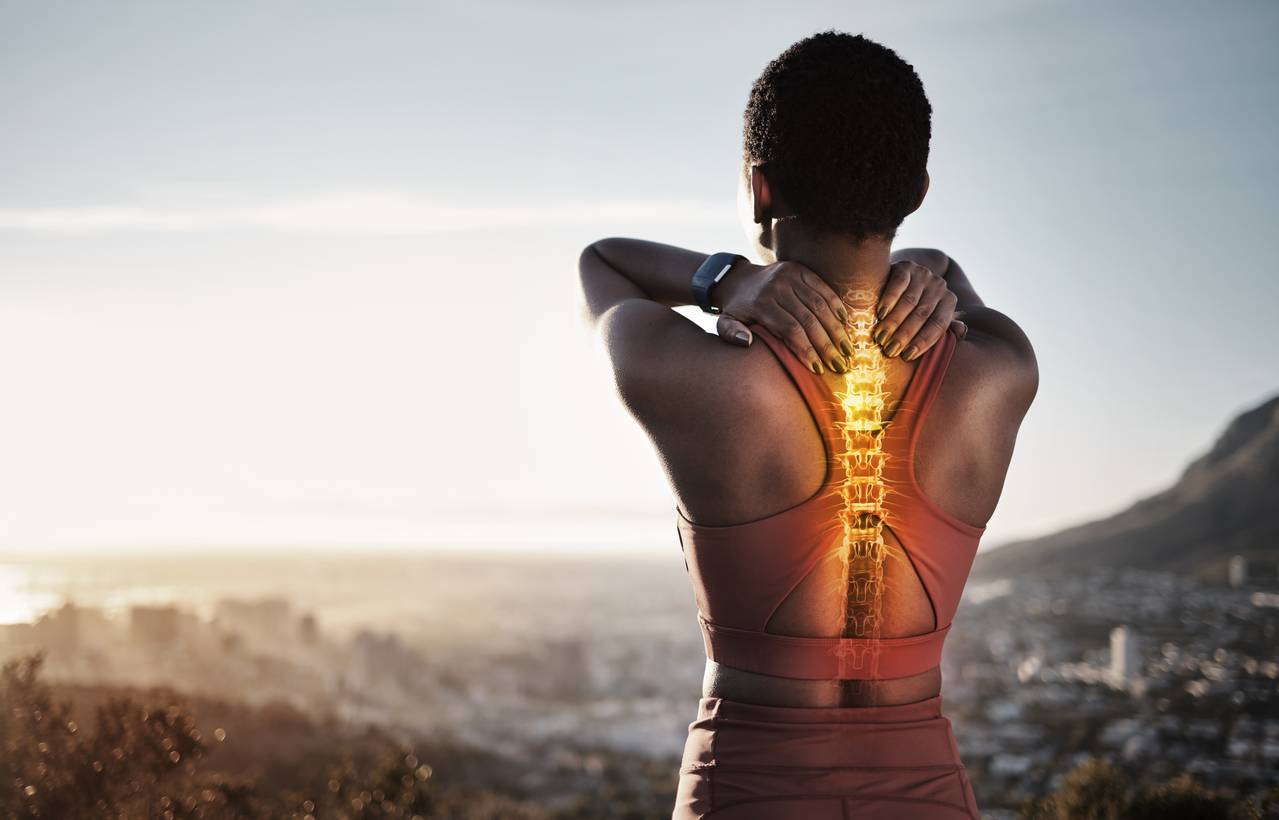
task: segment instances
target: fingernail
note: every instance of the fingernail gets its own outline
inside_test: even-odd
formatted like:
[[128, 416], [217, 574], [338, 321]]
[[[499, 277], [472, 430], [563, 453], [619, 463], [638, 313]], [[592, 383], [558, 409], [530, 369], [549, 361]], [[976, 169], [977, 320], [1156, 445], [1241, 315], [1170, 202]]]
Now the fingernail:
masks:
[[748, 344], [750, 339], [749, 335], [746, 331], [740, 330], [734, 334], [734, 339], [739, 342], [743, 344]]
[[847, 323], [848, 319], [848, 314], [846, 310], [842, 308], [838, 308], [837, 315], [841, 322]]
[[820, 362], [815, 361], [811, 364], [811, 368], [815, 374], [820, 375], [822, 374], [822, 367]]
[[882, 345], [884, 341], [886, 335], [886, 331], [882, 328], [877, 330], [871, 335], [876, 344]]
[[902, 358], [907, 361], [911, 361], [919, 355], [919, 351], [916, 345], [912, 344], [905, 349]]
[[892, 340], [884, 349], [884, 355], [890, 358], [894, 357], [899, 349], [901, 348], [901, 344], [899, 340]]
[[832, 371], [838, 374], [842, 374], [845, 368], [840, 360], [836, 357], [832, 357], [830, 364], [830, 367]]
[[876, 310], [876, 314], [877, 318], [882, 319], [887, 315], [888, 311], [888, 305], [881, 303]]
[[840, 341], [840, 348], [846, 357], [851, 357], [853, 354], [853, 348], [850, 341], [846, 339]]

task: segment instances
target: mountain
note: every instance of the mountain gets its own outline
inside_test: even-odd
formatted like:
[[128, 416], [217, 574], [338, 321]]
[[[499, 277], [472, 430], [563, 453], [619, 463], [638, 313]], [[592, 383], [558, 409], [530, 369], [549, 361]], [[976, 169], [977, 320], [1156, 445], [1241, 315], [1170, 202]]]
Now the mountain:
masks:
[[1070, 528], [1051, 535], [1011, 543], [979, 555], [973, 577], [990, 578], [1014, 576], [1031, 569], [1065, 570], [1090, 566], [1161, 568], [1218, 576], [1231, 555], [1241, 553], [1271, 558], [1279, 557], [1279, 395], [1233, 419], [1208, 453], [1191, 463], [1173, 485], [1112, 516]]

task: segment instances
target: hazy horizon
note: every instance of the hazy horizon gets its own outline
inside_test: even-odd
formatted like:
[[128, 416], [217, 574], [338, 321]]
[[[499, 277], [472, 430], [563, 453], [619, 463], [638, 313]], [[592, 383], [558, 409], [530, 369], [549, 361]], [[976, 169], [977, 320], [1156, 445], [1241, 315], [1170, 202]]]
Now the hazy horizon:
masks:
[[[50, 554], [19, 547], [0, 554], [10, 560], [97, 560], [108, 550], [116, 558], [133, 558], [159, 555], [209, 557], [275, 558], [300, 553], [338, 556], [359, 553], [372, 558], [380, 556], [391, 557], [413, 553], [438, 555], [444, 558], [475, 555], [478, 550], [484, 557], [499, 561], [503, 558], [525, 559], [538, 553], [564, 557], [587, 555], [603, 558], [643, 558], [667, 560], [679, 553], [653, 549], [666, 537], [664, 523], [632, 518], [630, 523], [639, 525], [640, 534], [627, 537], [599, 537], [596, 532], [582, 525], [582, 515], [577, 525], [559, 530], [544, 526], [538, 527], [531, 533], [512, 533], [506, 538], [492, 537], [492, 526], [484, 532], [491, 540], [473, 540], [463, 535], [418, 541], [364, 543], [353, 541], [347, 543], [310, 540], [219, 543], [189, 539], [171, 544], [139, 545], [123, 542], [116, 544], [78, 547], [74, 545], [63, 547]], [[1046, 536], [1082, 523], [1102, 519], [1128, 508], [1132, 503], [1166, 489], [1160, 486], [1111, 510], [1103, 510], [1093, 516], [1039, 533], [1027, 533], [1026, 538]], [[600, 514], [592, 521], [603, 531], [617, 523], [619, 517]], [[984, 541], [979, 551], [984, 552], [1023, 539], [1019, 538], [994, 542]], [[1187, 457], [1185, 467], [1206, 453], [1206, 449]], [[528, 522], [509, 522], [512, 528], [528, 527]], [[1240, 413], [1262, 404], [1264, 400], [1241, 408]], [[1225, 432], [1225, 423], [1217, 433]]]
[[928, 201], [902, 225], [897, 244], [941, 247], [960, 260], [987, 302], [1017, 319], [1035, 344], [1043, 376], [984, 548], [1104, 516], [1170, 484], [1236, 414], [1279, 392], [1275, 204], [1279, 181], [1279, 56], [1271, 46], [1279, 7], [1259, 2], [1103, 4], [1099, 2], [855, 3], [743, 4], [615, 8], [572, 1], [533, 5], [387, 2], [372, 10], [339, 4], [34, 4], [0, 0], [0, 98], [13, 123], [0, 136], [0, 368], [7, 392], [0, 408], [0, 553], [10, 556], [173, 550], [420, 548], [636, 551], [678, 555], [672, 499], [648, 442], [615, 399], [599, 351], [575, 315], [575, 260], [582, 245], [603, 235], [630, 234], [710, 251], [744, 249], [732, 199], [745, 94], [765, 63], [796, 39], [826, 28], [861, 32], [894, 48], [918, 69], [935, 109]]

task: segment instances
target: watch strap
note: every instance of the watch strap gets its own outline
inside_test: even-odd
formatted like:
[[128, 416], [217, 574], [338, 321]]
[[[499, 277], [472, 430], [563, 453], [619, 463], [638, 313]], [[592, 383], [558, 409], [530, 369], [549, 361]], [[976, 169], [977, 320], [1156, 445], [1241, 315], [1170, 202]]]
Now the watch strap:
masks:
[[692, 287], [695, 303], [703, 311], [710, 314], [720, 314], [720, 309], [711, 304], [711, 291], [728, 273], [736, 262], [746, 258], [742, 255], [730, 252], [717, 252], [709, 256], [692, 276]]

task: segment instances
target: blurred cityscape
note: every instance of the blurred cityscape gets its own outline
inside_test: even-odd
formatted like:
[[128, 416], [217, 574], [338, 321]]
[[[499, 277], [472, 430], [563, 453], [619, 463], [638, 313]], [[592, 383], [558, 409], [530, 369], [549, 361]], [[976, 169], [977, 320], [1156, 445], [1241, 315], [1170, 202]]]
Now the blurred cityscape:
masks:
[[984, 806], [1012, 805], [1060, 786], [1062, 776], [1091, 755], [1115, 762], [1135, 781], [1163, 782], [1184, 771], [1221, 792], [1244, 796], [1279, 785], [1279, 580], [1273, 563], [1250, 562], [1240, 556], [1231, 562], [1231, 583], [1224, 586], [1206, 584], [1168, 572], [1117, 570], [1021, 577], [972, 589], [946, 647], [944, 705]]
[[[182, 692], [260, 705], [278, 702], [346, 724], [382, 726], [404, 737], [440, 738], [495, 751], [523, 767], [520, 784], [552, 805], [563, 788], [566, 761], [590, 778], [614, 751], [668, 765], [673, 788], [676, 763], [700, 693], [703, 655], [684, 567], [676, 554], [659, 557], [384, 555], [361, 554], [151, 561], [143, 557], [4, 567], [12, 599], [50, 603], [31, 618], [0, 626], [0, 655], [7, 659], [43, 649], [47, 679], [67, 684], [171, 686]], [[1227, 583], [1211, 583], [1160, 571], [1108, 570], [994, 581], [971, 586], [947, 644], [943, 699], [984, 810], [1006, 817], [1027, 799], [1060, 787], [1062, 776], [1091, 755], [1111, 761], [1137, 781], [1162, 782], [1184, 771], [1224, 794], [1251, 795], [1279, 785], [1279, 573], [1274, 562], [1233, 558]]]

